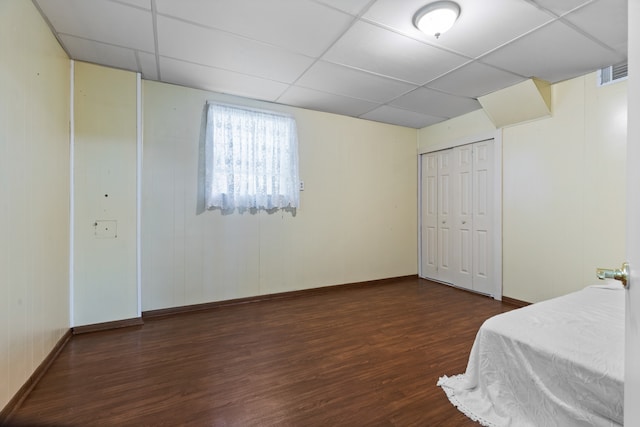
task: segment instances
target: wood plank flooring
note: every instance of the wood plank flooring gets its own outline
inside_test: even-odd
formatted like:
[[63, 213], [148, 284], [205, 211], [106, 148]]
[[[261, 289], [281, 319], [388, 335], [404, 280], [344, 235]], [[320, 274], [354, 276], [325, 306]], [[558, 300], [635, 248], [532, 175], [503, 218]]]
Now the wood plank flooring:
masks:
[[424, 280], [405, 278], [396, 282], [343, 289], [333, 289], [327, 293], [221, 307], [213, 310], [149, 319], [141, 326], [74, 336], [30, 395], [9, 421], [11, 425], [97, 426], [190, 425], [237, 426], [477, 426], [452, 406], [436, 383], [440, 376], [464, 373], [469, 352], [478, 328], [486, 318], [513, 308], [495, 300]]

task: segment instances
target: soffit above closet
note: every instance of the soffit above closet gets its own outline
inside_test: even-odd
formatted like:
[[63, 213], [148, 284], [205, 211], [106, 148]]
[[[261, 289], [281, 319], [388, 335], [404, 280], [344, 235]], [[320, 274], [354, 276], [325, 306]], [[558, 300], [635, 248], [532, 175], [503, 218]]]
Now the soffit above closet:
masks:
[[438, 39], [422, 34], [411, 24], [414, 13], [431, 0], [151, 0], [33, 0], [70, 58], [141, 73], [144, 79], [153, 80], [415, 128], [422, 128], [481, 108], [477, 98], [524, 81], [532, 77], [554, 83], [589, 73], [602, 67], [627, 61], [627, 0], [456, 0], [463, 11], [454, 27]]

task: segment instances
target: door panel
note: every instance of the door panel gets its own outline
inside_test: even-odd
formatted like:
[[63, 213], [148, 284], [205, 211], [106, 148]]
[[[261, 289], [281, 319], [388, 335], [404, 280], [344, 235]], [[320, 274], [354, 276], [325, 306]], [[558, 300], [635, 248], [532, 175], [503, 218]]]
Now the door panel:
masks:
[[438, 159], [438, 264], [437, 280], [443, 281], [451, 283], [453, 275], [452, 265], [453, 253], [453, 235], [451, 231], [452, 214], [452, 160], [453, 150], [446, 150], [437, 153]]
[[476, 234], [476, 245], [479, 249], [477, 251], [477, 257], [474, 261], [474, 282], [477, 282], [481, 280], [488, 280], [490, 268], [488, 252], [490, 248], [488, 232], [482, 231], [478, 231]]
[[455, 242], [453, 264], [453, 283], [457, 286], [472, 290], [473, 272], [473, 249], [472, 245], [473, 201], [472, 195], [473, 187], [473, 151], [472, 144], [453, 148], [454, 187], [453, 192], [454, 203], [453, 210], [453, 231]]
[[489, 236], [493, 236], [492, 223], [494, 214], [493, 210], [494, 202], [493, 198], [494, 154], [494, 144], [490, 141], [485, 141], [474, 144], [473, 179], [473, 252], [474, 265], [473, 278], [473, 290], [484, 293], [493, 294], [495, 276], [492, 270], [494, 248], [493, 241]]
[[[462, 279], [471, 281], [473, 272], [473, 268], [472, 251], [470, 250], [472, 247], [472, 234], [470, 229], [460, 229], [458, 232], [459, 244], [458, 242], [459, 251], [458, 249], [459, 259], [457, 265], [458, 272]], [[458, 280], [455, 283], [462, 286], [465, 284]], [[468, 286], [465, 287], [471, 288], [471, 282]], [[464, 250], [464, 248], [469, 248], [469, 250]]]
[[437, 233], [438, 221], [437, 197], [438, 191], [437, 183], [438, 165], [438, 156], [434, 153], [421, 155], [421, 171], [422, 177], [421, 200], [421, 276], [427, 278], [437, 279], [437, 245], [438, 233]]

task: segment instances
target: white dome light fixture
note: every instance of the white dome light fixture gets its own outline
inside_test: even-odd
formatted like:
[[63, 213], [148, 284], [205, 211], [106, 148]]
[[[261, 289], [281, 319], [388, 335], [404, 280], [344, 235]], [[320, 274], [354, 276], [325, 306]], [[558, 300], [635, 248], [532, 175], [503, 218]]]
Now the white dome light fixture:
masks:
[[414, 16], [413, 21], [414, 25], [425, 34], [434, 36], [437, 38], [451, 28], [459, 16], [460, 12], [460, 6], [456, 3], [452, 1], [436, 1], [425, 6], [418, 10]]

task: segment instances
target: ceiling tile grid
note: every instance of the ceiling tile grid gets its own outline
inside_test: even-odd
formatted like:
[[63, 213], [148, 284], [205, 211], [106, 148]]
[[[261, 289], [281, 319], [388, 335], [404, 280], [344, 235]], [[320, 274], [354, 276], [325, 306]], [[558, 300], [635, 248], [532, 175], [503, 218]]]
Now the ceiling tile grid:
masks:
[[391, 79], [356, 69], [342, 66], [333, 63], [318, 61], [296, 81], [296, 86], [305, 87], [331, 93], [379, 103], [384, 103], [394, 99], [401, 95], [417, 88], [417, 86], [406, 82]]
[[432, 116], [425, 114], [385, 105], [383, 105], [361, 116], [362, 118], [370, 120], [383, 122], [414, 128], [422, 128], [445, 120], [444, 118]]
[[608, 46], [615, 49], [620, 56], [626, 58], [627, 52], [627, 35], [628, 31], [627, 12], [627, 0], [613, 0], [605, 2], [594, 2], [586, 5], [564, 16], [564, 20], [574, 25], [582, 31]]
[[483, 57], [483, 62], [503, 69], [507, 69], [524, 76], [535, 77], [551, 82], [556, 82], [568, 79], [608, 65], [615, 64], [622, 59], [618, 54], [576, 31], [559, 21], [555, 21], [545, 27], [516, 40], [509, 44]]
[[190, 24], [174, 19], [161, 16], [158, 19], [158, 43], [160, 56], [197, 64], [213, 67], [281, 82], [292, 83], [313, 63], [313, 58], [289, 51], [275, 46], [269, 45], [221, 31]]
[[142, 50], [150, 52], [154, 52], [154, 38], [151, 12], [112, 1], [78, 0], [41, 0], [36, 2], [54, 29], [55, 33], [68, 35], [89, 40], [131, 49]]
[[448, 118], [456, 117], [481, 108], [481, 106], [477, 100], [469, 98], [452, 95], [425, 88], [419, 88], [392, 101], [391, 105], [403, 108], [407, 110], [426, 114], [433, 116]]
[[429, 45], [422, 42], [365, 22], [357, 22], [341, 37], [323, 57], [329, 61], [350, 66], [389, 77], [421, 85], [467, 62], [468, 58]]
[[479, 61], [472, 61], [428, 83], [426, 87], [454, 95], [475, 98], [494, 92], [507, 86], [514, 85], [526, 79], [522, 76], [487, 65]]
[[534, 77], [554, 83], [625, 61], [627, 54], [627, 0], [456, 0], [461, 8], [460, 16], [453, 29], [437, 38], [423, 34], [413, 26], [413, 15], [430, 0], [235, 0], [32, 0], [71, 59], [139, 72], [146, 79], [411, 127], [420, 128], [481, 108], [476, 98]]
[[253, 76], [181, 61], [161, 56], [160, 61], [164, 82], [195, 88], [273, 102], [287, 89], [289, 85]]
[[353, 16], [310, 1], [292, 0], [270, 0], [266, 1], [246, 0], [226, 0], [222, 1], [200, 0], [181, 1], [169, 0], [156, 0], [158, 14], [171, 17], [244, 37], [312, 57], [319, 57], [341, 33], [345, 31], [353, 20]]
[[400, 33], [432, 45], [452, 51], [471, 58], [476, 58], [552, 20], [554, 16], [524, 0], [492, 0], [488, 1], [468, 0], [456, 0], [462, 10], [454, 27], [438, 39], [421, 33], [413, 24], [412, 18], [415, 12], [430, 1], [410, 0], [406, 2], [407, 7], [398, 7], [397, 0], [378, 0], [363, 17], [368, 21], [396, 31]]
[[278, 99], [279, 103], [315, 110], [356, 117], [359, 117], [376, 108], [379, 104], [372, 102], [355, 98], [343, 96], [296, 86], [292, 86]]

